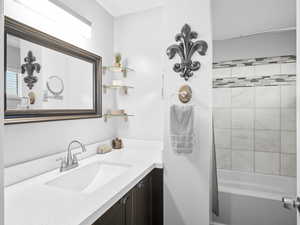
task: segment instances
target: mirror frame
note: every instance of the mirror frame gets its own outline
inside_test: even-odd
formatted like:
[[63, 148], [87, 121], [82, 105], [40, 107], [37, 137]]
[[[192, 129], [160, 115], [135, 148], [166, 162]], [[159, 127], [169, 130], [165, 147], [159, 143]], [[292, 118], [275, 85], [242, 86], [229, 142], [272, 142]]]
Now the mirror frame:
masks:
[[4, 44], [5, 46], [4, 68], [5, 68], [4, 74], [5, 86], [6, 84], [6, 76], [7, 38], [8, 34], [59, 52], [88, 62], [92, 63], [94, 68], [93, 75], [94, 75], [93, 96], [93, 109], [86, 109], [49, 110], [6, 110], [6, 86], [5, 89], [5, 104], [4, 102], [5, 115], [4, 124], [12, 124], [27, 123], [49, 121], [68, 120], [77, 119], [98, 118], [102, 117], [102, 58], [96, 54], [92, 53], [61, 40], [15, 20], [5, 16]]

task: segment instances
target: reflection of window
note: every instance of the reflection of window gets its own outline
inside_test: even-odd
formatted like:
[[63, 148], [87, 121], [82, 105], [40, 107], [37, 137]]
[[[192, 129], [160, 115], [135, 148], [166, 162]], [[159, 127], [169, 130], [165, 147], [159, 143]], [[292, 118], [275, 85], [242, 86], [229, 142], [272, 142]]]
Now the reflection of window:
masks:
[[6, 94], [9, 95], [16, 96], [20, 96], [20, 89], [21, 87], [19, 85], [19, 76], [18, 72], [14, 71], [12, 71], [8, 70], [7, 72], [6, 70]]

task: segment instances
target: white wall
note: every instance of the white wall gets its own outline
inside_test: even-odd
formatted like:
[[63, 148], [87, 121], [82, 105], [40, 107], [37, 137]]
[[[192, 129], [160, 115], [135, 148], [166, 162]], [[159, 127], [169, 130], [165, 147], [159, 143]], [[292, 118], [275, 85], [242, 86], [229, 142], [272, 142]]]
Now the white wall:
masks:
[[[90, 143], [110, 138], [115, 135], [113, 121], [109, 120], [108, 123], [104, 123], [102, 119], [87, 119], [85, 120], [79, 120], [37, 123], [5, 126], [4, 135], [5, 141], [4, 145], [5, 153], [5, 164], [6, 166], [44, 156], [65, 150], [68, 144], [72, 139], [77, 138], [81, 139], [85, 143]], [[49, 30], [33, 18], [22, 8], [14, 6], [11, 8], [6, 5], [6, 14], [11, 17], [19, 19], [24, 23], [34, 25], [40, 29], [47, 29], [45, 31], [56, 35], [78, 46], [93, 52], [103, 57], [103, 65], [111, 64], [113, 60], [113, 18], [98, 4], [92, 0], [85, 1], [83, 5], [81, 0], [64, 0], [63, 2], [81, 15], [85, 17], [92, 22], [92, 36], [89, 40], [73, 35], [71, 38], [62, 34]], [[113, 94], [109, 93], [103, 98], [103, 109], [105, 113], [107, 108], [112, 108], [114, 104]], [[110, 82], [111, 76], [105, 76], [103, 82]], [[7, 0], [6, 3], [10, 2]]]
[[222, 0], [212, 0], [212, 9], [213, 31], [213, 39], [224, 39], [264, 31], [266, 30], [290, 27], [296, 27], [296, 0], [250, 0], [246, 1], [232, 0], [220, 1]]
[[[300, 132], [297, 132], [297, 196], [300, 196], [300, 181], [299, 177], [300, 171], [300, 142], [299, 144], [300, 136]], [[300, 0], [297, 0], [297, 8], [296, 6], [297, 14], [297, 55], [299, 56], [300, 52]], [[300, 109], [299, 111], [300, 103], [300, 82], [298, 78], [297, 80], [297, 110], [297, 131], [299, 131], [300, 127]], [[298, 57], [297, 58], [297, 74], [299, 74], [300, 70], [300, 57]], [[300, 225], [300, 220], [299, 213], [297, 210], [297, 224]]]
[[169, 141], [169, 108], [170, 104], [177, 103], [176, 98], [170, 98], [169, 96], [178, 92], [180, 86], [187, 83], [172, 70], [174, 63], [179, 61], [178, 57], [170, 62], [165, 54], [165, 67], [166, 75], [165, 86], [166, 90], [165, 113], [164, 148], [163, 158], [164, 160], [164, 225], [208, 225], [210, 218], [210, 186], [211, 128], [212, 76], [211, 72], [212, 58], [211, 25], [211, 15], [210, 0], [166, 0], [165, 5], [164, 24], [165, 36], [164, 49], [175, 42], [174, 39], [175, 35], [180, 32], [182, 26], [186, 23], [190, 24], [192, 29], [198, 32], [199, 38], [207, 41], [209, 47], [207, 56], [203, 57], [196, 54], [194, 56], [194, 60], [198, 59], [202, 64], [201, 69], [195, 73], [188, 83], [192, 88], [193, 92], [193, 103], [195, 106], [195, 133], [197, 141], [193, 153], [185, 155], [178, 155], [172, 151]]
[[[114, 25], [114, 51], [122, 53], [123, 59], [128, 61], [130, 67], [135, 68], [135, 72], [129, 73], [126, 79], [122, 78], [124, 83], [134, 86], [134, 90], [130, 89], [128, 96], [117, 93], [116, 97], [117, 101], [117, 108], [126, 109], [131, 114], [135, 114], [135, 117], [130, 117], [127, 123], [122, 120], [118, 120], [118, 135], [122, 137], [150, 140], [162, 140], [163, 134], [163, 122], [162, 77], [162, 62], [163, 44], [162, 39], [163, 27], [161, 22], [163, 9], [160, 8], [153, 9], [130, 15], [116, 18]], [[118, 79], [122, 77], [119, 75], [114, 78]]]
[[[126, 16], [118, 17], [115, 21], [115, 52], [121, 52], [124, 59], [128, 60], [129, 65], [137, 71], [129, 74], [125, 80], [119, 74], [114, 78], [123, 80], [123, 82], [135, 86], [135, 90], [129, 90], [129, 97], [117, 93], [117, 108], [128, 109], [129, 113], [136, 114], [134, 118], [129, 118], [129, 123], [124, 123], [121, 119], [118, 124], [118, 135], [131, 138], [160, 140], [165, 126], [164, 136], [165, 148], [164, 156], [165, 170], [165, 225], [172, 225], [207, 225], [209, 221], [209, 186], [210, 150], [211, 90], [211, 47], [210, 6], [208, 0], [198, 1], [191, 0], [183, 2], [167, 1], [165, 8], [158, 8]], [[168, 46], [174, 42], [174, 36], [178, 33], [185, 22], [191, 23], [193, 29], [199, 32], [199, 37], [208, 41], [210, 47], [208, 57], [197, 57], [204, 63], [201, 71], [197, 72], [190, 83], [193, 87], [194, 97], [200, 106], [196, 115], [196, 131], [199, 142], [193, 154], [185, 156], [177, 156], [171, 151], [168, 141], [168, 124], [164, 122], [162, 115], [167, 108], [169, 96], [178, 90], [180, 84], [186, 83], [172, 72], [173, 63], [179, 59], [168, 62], [165, 71], [165, 102], [161, 101], [162, 69], [161, 57], [166, 58], [165, 51]], [[178, 9], [191, 12], [190, 16], [183, 14], [178, 14]]]
[[[3, 189], [4, 185], [3, 172], [3, 154], [4, 150], [3, 145], [3, 115], [4, 117], [3, 108], [3, 98], [4, 94], [1, 94], [0, 97], [0, 225], [4, 225], [4, 198]], [[4, 53], [3, 42], [1, 42], [0, 45], [0, 70], [2, 75], [4, 71], [4, 66], [3, 68], [4, 62], [4, 56], [3, 58]], [[0, 0], [0, 37], [3, 37], [3, 0]], [[0, 93], [3, 93], [4, 87], [4, 76], [0, 76]]]
[[269, 57], [287, 55], [296, 55], [296, 31], [286, 31], [284, 32], [275, 32], [262, 34], [258, 34], [253, 36], [237, 38], [225, 40], [213, 41], [213, 61], [216, 62], [227, 60], [244, 59], [250, 58]]

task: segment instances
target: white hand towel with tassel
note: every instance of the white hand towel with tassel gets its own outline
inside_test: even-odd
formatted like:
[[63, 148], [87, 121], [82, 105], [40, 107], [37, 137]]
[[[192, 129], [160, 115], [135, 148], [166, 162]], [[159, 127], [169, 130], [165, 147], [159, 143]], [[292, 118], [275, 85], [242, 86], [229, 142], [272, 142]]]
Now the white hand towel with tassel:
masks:
[[190, 153], [193, 151], [194, 141], [194, 107], [190, 105], [188, 106], [184, 106], [172, 105], [170, 109], [170, 138], [172, 148], [175, 152], [180, 153]]

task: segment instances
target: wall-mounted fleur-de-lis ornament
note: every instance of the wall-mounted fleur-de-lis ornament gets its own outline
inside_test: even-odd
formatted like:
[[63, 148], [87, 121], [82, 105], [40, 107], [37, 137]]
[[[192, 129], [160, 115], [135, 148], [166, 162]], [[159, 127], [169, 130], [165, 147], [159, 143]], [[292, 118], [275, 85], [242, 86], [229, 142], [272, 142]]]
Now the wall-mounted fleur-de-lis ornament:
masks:
[[192, 40], [197, 38], [198, 36], [197, 32], [191, 31], [190, 25], [185, 24], [182, 29], [180, 33], [175, 36], [175, 40], [180, 44], [174, 44], [168, 47], [166, 52], [169, 58], [169, 59], [173, 59], [177, 53], [180, 57], [182, 62], [174, 64], [173, 70], [178, 73], [187, 81], [191, 77], [193, 76], [193, 71], [196, 71], [200, 69], [201, 65], [199, 61], [192, 61], [192, 57], [195, 52], [198, 52], [202, 56], [206, 54], [208, 47], [207, 41], [200, 40], [193, 42]]
[[38, 74], [40, 72], [41, 68], [40, 64], [36, 63], [33, 63], [37, 60], [36, 59], [33, 55], [32, 51], [29, 51], [26, 58], [24, 60], [25, 62], [26, 63], [21, 66], [21, 72], [23, 75], [26, 71], [27, 72], [27, 76], [24, 77], [24, 81], [27, 85], [29, 89], [32, 89], [34, 85], [38, 80], [38, 77], [33, 75], [35, 70]]

